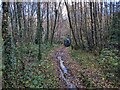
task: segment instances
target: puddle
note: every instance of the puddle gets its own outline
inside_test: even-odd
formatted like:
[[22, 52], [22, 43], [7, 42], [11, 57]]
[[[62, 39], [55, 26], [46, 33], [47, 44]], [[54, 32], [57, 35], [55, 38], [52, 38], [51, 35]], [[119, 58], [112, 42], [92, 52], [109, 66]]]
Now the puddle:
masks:
[[60, 55], [59, 58], [58, 58], [60, 63], [60, 67], [65, 75], [66, 73], [67, 75], [67, 69], [64, 65], [63, 63], [65, 62], [61, 59]]
[[[75, 90], [76, 86], [71, 82], [73, 81], [69, 78], [73, 78], [72, 77], [68, 72], [67, 67], [65, 67], [64, 62], [64, 60], [63, 60], [61, 55], [57, 55], [57, 60], [59, 60], [59, 63], [60, 67], [59, 65], [60, 69], [60, 77], [64, 80], [66, 84], [69, 89], [72, 88], [74, 88]], [[61, 54], [64, 55], [64, 53]]]

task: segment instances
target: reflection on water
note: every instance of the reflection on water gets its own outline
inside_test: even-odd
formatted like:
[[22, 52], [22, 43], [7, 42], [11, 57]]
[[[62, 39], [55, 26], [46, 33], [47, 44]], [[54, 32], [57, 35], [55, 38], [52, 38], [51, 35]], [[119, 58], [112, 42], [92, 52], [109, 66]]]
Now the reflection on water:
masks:
[[[66, 83], [68, 88], [75, 88], [77, 87], [73, 84], [71, 82], [70, 78], [71, 78], [69, 73], [68, 72], [67, 68], [64, 66], [64, 60], [62, 60], [61, 56], [58, 56], [57, 59], [59, 60], [60, 66], [60, 74], [62, 78]], [[65, 75], [68, 76], [70, 77], [65, 77]]]

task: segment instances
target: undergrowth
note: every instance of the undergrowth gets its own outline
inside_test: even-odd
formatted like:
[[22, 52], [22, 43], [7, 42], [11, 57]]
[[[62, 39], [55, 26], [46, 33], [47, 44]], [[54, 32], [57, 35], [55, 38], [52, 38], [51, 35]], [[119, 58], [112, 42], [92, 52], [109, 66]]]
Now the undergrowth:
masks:
[[[17, 63], [19, 63], [17, 67], [19, 68], [19, 70], [17, 74], [16, 72], [17, 76], [19, 75], [19, 78], [18, 76], [17, 79], [19, 85], [20, 82], [24, 84], [25, 87], [32, 88], [57, 88], [58, 86], [58, 82], [56, 78], [54, 70], [56, 68], [54, 68], [52, 63], [49, 59], [48, 57], [50, 52], [53, 48], [56, 48], [60, 45], [56, 44], [53, 44], [52, 46], [49, 44], [42, 44], [41, 47], [42, 55], [42, 59], [40, 60], [37, 59], [38, 53], [38, 45], [34, 44], [25, 44], [20, 47], [16, 48], [16, 58], [19, 62]], [[20, 69], [23, 64], [25, 68], [23, 73], [21, 69]], [[23, 63], [20, 63], [20, 61], [23, 61]], [[17, 86], [21, 87], [20, 86], [20, 85]], [[24, 74], [21, 74], [22, 73]]]
[[[85, 86], [89, 88], [95, 87], [100, 88], [110, 87], [114, 88], [115, 87], [119, 87], [120, 85], [120, 80], [119, 76], [120, 68], [120, 60], [118, 56], [117, 57], [118, 53], [118, 50], [110, 50], [106, 49], [102, 50], [100, 56], [95, 57], [93, 53], [92, 53], [80, 50], [71, 50], [69, 47], [69, 50], [73, 59], [74, 60], [79, 63], [80, 67], [81, 65], [80, 72], [77, 74], [81, 76], [81, 75], [84, 76], [83, 80], [82, 80]], [[106, 83], [109, 82], [111, 83]]]

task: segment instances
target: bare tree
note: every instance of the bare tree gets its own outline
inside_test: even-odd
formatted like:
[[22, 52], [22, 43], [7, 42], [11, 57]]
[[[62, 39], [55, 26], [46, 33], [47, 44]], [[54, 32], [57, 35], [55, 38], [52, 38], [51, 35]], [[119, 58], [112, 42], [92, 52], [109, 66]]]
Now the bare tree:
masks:
[[82, 2], [80, 2], [80, 16], [81, 14], [80, 19], [80, 31], [79, 29], [80, 33], [81, 43], [82, 48], [84, 48], [84, 42], [83, 37], [83, 33], [82, 32], [84, 31], [82, 31], [84, 27], [83, 26], [83, 11]]
[[56, 6], [57, 8], [57, 3], [56, 2], [54, 3], [55, 7], [54, 11], [55, 13], [54, 26], [53, 27], [51, 37], [51, 44], [52, 46], [54, 35], [56, 27], [57, 20], [58, 16], [58, 9], [59, 9], [61, 2], [59, 2], [59, 5], [57, 10]]
[[13, 82], [12, 77], [13, 76], [10, 76], [11, 73], [13, 69], [12, 65], [11, 56], [12, 49], [11, 44], [11, 36], [9, 32], [8, 27], [9, 23], [8, 22], [9, 8], [9, 2], [2, 2], [3, 15], [2, 24], [2, 36], [4, 44], [3, 45], [3, 54], [2, 52], [3, 60], [3, 67], [4, 65], [3, 72], [3, 85], [1, 85], [5, 88], [9, 88], [12, 87]]
[[66, 6], [67, 12], [69, 23], [70, 28], [73, 36], [73, 38], [75, 42], [75, 46], [78, 46], [77, 40], [75, 36], [74, 30], [72, 26], [70, 15], [70, 13], [67, 2], [65, 0], [65, 4]]
[[48, 42], [49, 34], [49, 2], [47, 2], [47, 29], [46, 38], [46, 42]]
[[91, 46], [92, 50], [94, 47], [94, 32], [93, 19], [93, 7], [92, 9], [93, 5], [93, 2], [90, 2], [90, 11], [91, 23]]
[[42, 57], [41, 52], [41, 43], [42, 39], [41, 41], [42, 37], [42, 33], [41, 22], [42, 24], [41, 19], [40, 6], [40, 2], [38, 2], [37, 5], [38, 9], [37, 14], [37, 25], [38, 35], [37, 39], [38, 37], [39, 50], [38, 56], [38, 60], [41, 60]]

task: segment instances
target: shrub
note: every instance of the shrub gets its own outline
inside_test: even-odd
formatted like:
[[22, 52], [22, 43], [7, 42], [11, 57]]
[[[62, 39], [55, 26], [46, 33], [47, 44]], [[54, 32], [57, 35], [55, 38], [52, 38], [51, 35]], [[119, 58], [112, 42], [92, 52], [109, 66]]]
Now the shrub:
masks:
[[120, 79], [119, 73], [120, 71], [120, 60], [118, 55], [119, 51], [115, 49], [109, 50], [111, 49], [106, 49], [102, 50], [100, 55], [98, 59], [98, 61], [103, 70], [103, 71], [105, 74], [107, 79], [108, 79], [115, 82], [119, 81], [118, 78]]

